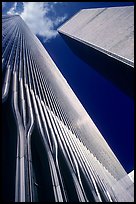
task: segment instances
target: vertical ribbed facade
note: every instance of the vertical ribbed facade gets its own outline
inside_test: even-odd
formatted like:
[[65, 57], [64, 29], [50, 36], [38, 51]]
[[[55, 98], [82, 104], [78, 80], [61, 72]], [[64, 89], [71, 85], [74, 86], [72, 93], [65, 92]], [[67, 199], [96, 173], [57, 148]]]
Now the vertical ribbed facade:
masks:
[[[48, 54], [45, 49], [35, 35], [29, 29], [20, 16], [2, 16], [2, 100], [3, 104], [2, 123], [3, 147], [2, 151], [3, 155], [3, 199], [7, 201], [36, 202], [48, 201], [61, 202], [70, 202], [74, 201], [81, 202], [104, 202], [133, 201], [133, 191], [132, 182], [116, 157], [91, 119]], [[130, 185], [132, 190], [127, 189]]]

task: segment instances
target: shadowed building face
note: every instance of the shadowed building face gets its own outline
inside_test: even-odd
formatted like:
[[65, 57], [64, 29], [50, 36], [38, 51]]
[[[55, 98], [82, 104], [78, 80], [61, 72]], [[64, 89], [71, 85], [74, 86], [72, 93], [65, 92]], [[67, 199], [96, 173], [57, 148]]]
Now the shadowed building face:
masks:
[[[37, 201], [54, 202], [84, 202], [88, 201], [93, 202], [128, 201], [133, 201], [133, 187], [132, 182], [124, 169], [83, 107], [66, 81], [38, 39], [30, 30], [19, 15], [13, 16], [3, 16], [2, 21], [2, 74], [3, 78], [2, 82], [2, 100], [3, 104], [2, 121], [3, 146], [2, 151], [3, 155], [3, 193], [3, 201], [9, 201], [32, 202]], [[119, 181], [125, 177], [124, 183]], [[127, 188], [132, 185], [131, 189]]]
[[126, 94], [133, 97], [134, 93], [134, 30], [134, 6], [127, 6], [125, 7], [99, 8], [97, 9], [83, 9], [58, 29], [59, 32], [66, 41], [67, 43], [78, 56], [85, 61], [92, 67], [106, 78], [111, 81], [118, 87]]

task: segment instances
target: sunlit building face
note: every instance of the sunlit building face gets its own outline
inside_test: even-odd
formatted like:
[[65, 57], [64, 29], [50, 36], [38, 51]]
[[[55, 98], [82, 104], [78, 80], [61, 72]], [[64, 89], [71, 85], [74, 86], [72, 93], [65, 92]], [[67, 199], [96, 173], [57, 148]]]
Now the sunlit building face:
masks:
[[3, 108], [2, 113], [2, 132], [4, 140], [3, 145], [3, 197], [5, 201], [26, 202], [43, 202], [41, 201], [50, 202], [92, 202], [133, 201], [133, 183], [99, 131], [93, 122], [49, 55], [36, 36], [31, 31], [23, 21], [19, 15], [13, 16], [2, 16], [2, 104]]

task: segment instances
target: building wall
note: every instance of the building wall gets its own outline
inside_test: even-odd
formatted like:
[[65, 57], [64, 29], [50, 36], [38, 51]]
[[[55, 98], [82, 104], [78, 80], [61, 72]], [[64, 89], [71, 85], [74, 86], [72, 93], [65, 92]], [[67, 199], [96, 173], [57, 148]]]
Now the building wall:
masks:
[[[3, 150], [3, 156], [7, 162], [3, 161], [3, 168], [7, 169], [3, 173], [3, 187], [4, 200], [9, 201], [53, 201], [57, 202], [74, 201], [82, 202], [87, 201], [106, 201], [117, 200], [121, 201], [128, 200], [133, 200], [133, 198], [126, 190], [126, 186], [124, 187], [119, 184], [120, 190], [120, 195], [116, 190], [112, 191], [112, 186], [116, 185], [117, 180], [123, 177], [127, 174], [99, 131], [85, 110], [43, 46], [37, 38], [26, 25], [19, 15], [13, 16], [4, 16], [2, 20], [2, 60], [3, 82], [2, 86], [3, 116], [2, 122], [9, 125], [10, 129], [3, 125], [3, 135], [4, 139]], [[10, 167], [11, 159], [13, 159], [14, 165]], [[6, 175], [13, 178], [9, 181]], [[12, 138], [13, 136], [13, 155], [12, 151]], [[14, 129], [10, 126], [11, 119]], [[10, 155], [7, 146], [10, 148]], [[9, 110], [9, 118], [7, 110]], [[7, 170], [11, 167], [11, 171]], [[131, 182], [130, 178], [127, 182]], [[125, 193], [125, 197], [121, 196]], [[12, 186], [12, 191], [9, 190]]]
[[134, 6], [126, 6], [124, 7], [112, 7], [106, 8], [84, 9], [79, 12], [75, 15], [58, 29], [59, 32], [67, 35], [75, 39], [79, 40], [88, 45], [118, 60], [128, 64], [133, 67], [134, 65]]

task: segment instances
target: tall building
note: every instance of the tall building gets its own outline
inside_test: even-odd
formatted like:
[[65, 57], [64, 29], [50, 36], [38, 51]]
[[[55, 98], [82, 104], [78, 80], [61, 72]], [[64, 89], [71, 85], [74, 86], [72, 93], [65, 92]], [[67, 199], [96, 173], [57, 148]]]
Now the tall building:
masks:
[[61, 26], [58, 30], [62, 37], [65, 39], [69, 46], [79, 57], [83, 59], [97, 71], [113, 83], [124, 92], [129, 96], [133, 97], [134, 93], [134, 6], [124, 6], [122, 7], [112, 7], [104, 8], [84, 9], [80, 11]]
[[2, 19], [2, 104], [2, 134], [3, 138], [2, 151], [2, 195], [4, 201], [36, 202], [67, 202], [104, 202], [133, 201], [133, 183], [120, 163], [103, 137], [85, 110], [47, 52], [38, 39], [31, 31], [19, 15], [12, 16], [3, 16]]

